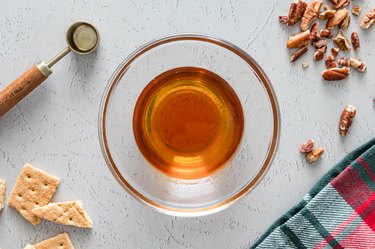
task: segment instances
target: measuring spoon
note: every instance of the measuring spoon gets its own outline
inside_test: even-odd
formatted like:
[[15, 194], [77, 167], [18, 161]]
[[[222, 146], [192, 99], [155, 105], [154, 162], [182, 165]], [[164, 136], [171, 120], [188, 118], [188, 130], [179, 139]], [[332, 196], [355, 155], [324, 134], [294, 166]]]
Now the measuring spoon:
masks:
[[98, 46], [100, 39], [97, 29], [91, 24], [84, 22], [78, 22], [71, 25], [68, 30], [66, 35], [67, 47], [47, 63], [42, 61], [33, 66], [15, 80], [0, 92], [0, 117], [7, 112], [25, 97], [33, 90], [48, 78], [48, 77], [52, 72], [51, 67], [71, 51], [77, 54], [84, 55], [93, 52]]

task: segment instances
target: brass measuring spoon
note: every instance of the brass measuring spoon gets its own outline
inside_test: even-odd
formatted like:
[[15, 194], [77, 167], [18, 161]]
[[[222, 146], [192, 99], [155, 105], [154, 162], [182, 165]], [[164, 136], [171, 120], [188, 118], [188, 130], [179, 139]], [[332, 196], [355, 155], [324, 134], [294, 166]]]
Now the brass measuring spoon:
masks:
[[52, 72], [51, 67], [71, 51], [81, 55], [88, 54], [94, 51], [98, 46], [100, 39], [97, 29], [91, 24], [84, 22], [78, 22], [71, 25], [68, 30], [66, 35], [67, 47], [47, 63], [42, 61], [33, 66], [15, 80], [0, 92], [0, 117], [3, 115], [13, 107], [44, 81], [45, 81]]

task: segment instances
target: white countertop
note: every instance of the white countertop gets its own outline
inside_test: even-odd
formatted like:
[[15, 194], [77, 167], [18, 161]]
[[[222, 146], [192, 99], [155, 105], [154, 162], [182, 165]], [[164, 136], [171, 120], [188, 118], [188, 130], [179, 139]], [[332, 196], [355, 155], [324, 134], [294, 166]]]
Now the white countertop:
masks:
[[[35, 227], [27, 222], [12, 208], [6, 207], [0, 215], [0, 247], [4, 249], [17, 249], [64, 231], [69, 232], [76, 248], [221, 248], [246, 249], [269, 225], [302, 197], [320, 177], [346, 154], [375, 135], [375, 112], [372, 108], [372, 100], [375, 95], [375, 27], [365, 32], [359, 29], [357, 17], [352, 17], [351, 30], [358, 31], [363, 45], [357, 56], [368, 62], [368, 71], [362, 75], [354, 71], [348, 80], [334, 83], [324, 82], [319, 75], [324, 67], [324, 60], [315, 64], [312, 60], [312, 48], [307, 56], [293, 64], [289, 62], [289, 52], [285, 47], [286, 40], [297, 28], [288, 28], [278, 23], [278, 16], [288, 12], [290, 0], [270, 1], [188, 1], [176, 0], [154, 1], [137, 1], [103, 0], [87, 1], [2, 0], [0, 4], [0, 88], [4, 87], [35, 62], [49, 59], [65, 47], [65, 30], [73, 21], [84, 20], [94, 23], [101, 33], [102, 40], [97, 53], [84, 57], [69, 55], [53, 67], [54, 72], [46, 82], [15, 108], [0, 119], [0, 177], [8, 180], [8, 195], [13, 186], [17, 176], [24, 163], [28, 162], [62, 178], [62, 182], [53, 201], [81, 199], [94, 222], [93, 230], [83, 230], [45, 222]], [[217, 36], [234, 43], [248, 52], [258, 61], [270, 78], [277, 94], [281, 112], [281, 134], [279, 147], [271, 168], [256, 190], [228, 209], [210, 216], [195, 218], [177, 218], [160, 214], [142, 205], [128, 195], [113, 178], [102, 157], [98, 140], [97, 124], [99, 104], [105, 86], [112, 73], [122, 60], [137, 47], [154, 38], [179, 32], [196, 32]], [[327, 149], [322, 161], [308, 166], [298, 151], [299, 144], [309, 138], [314, 138], [318, 144]], [[338, 133], [338, 120], [343, 107], [349, 103], [358, 107], [357, 116], [347, 137], [341, 138]], [[305, 59], [311, 66], [304, 71], [300, 65]], [[358, 1], [365, 11], [370, 9], [369, 3]]]

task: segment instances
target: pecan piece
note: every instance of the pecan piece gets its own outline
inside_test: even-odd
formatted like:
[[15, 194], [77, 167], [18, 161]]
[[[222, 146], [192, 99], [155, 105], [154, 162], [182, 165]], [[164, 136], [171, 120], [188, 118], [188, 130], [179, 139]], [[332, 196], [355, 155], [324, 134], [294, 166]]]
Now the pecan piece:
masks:
[[334, 16], [334, 15], [337, 11], [335, 10], [329, 9], [327, 10], [326, 10], [320, 13], [319, 15], [319, 19], [324, 20], [328, 19]]
[[319, 40], [320, 38], [317, 32], [319, 25], [318, 21], [317, 23], [316, 21], [312, 26], [310, 30], [310, 37], [311, 41], [313, 41], [314, 42]]
[[340, 117], [339, 128], [339, 132], [341, 136], [346, 136], [354, 118], [356, 114], [356, 107], [352, 106], [353, 105], [349, 105], [345, 107]]
[[299, 49], [293, 53], [292, 54], [290, 58], [290, 61], [293, 62], [300, 58], [301, 56], [305, 54], [308, 50], [307, 46], [306, 46], [304, 47], [303, 47]]
[[350, 4], [350, 0], [338, 0], [336, 4], [335, 3], [335, 8], [337, 9], [348, 5]]
[[279, 21], [284, 24], [287, 24], [288, 18], [287, 16], [279, 16]]
[[363, 29], [369, 29], [375, 22], [375, 7], [374, 9], [365, 14], [365, 15], [362, 19], [360, 23], [360, 27]]
[[349, 67], [350, 65], [351, 64], [349, 59], [347, 58], [341, 57], [343, 58], [341, 58], [338, 60], [338, 64], [345, 67]]
[[366, 63], [363, 62], [357, 69], [358, 72], [363, 73], [366, 71], [367, 67]]
[[329, 19], [328, 20], [326, 26], [327, 29], [332, 29], [340, 24], [348, 15], [348, 10], [344, 8], [345, 9], [338, 10], [334, 15], [334, 16]]
[[333, 40], [340, 49], [344, 51], [349, 51], [351, 48], [350, 42], [349, 41], [345, 36], [341, 30], [338, 35]]
[[335, 57], [332, 55], [330, 55], [326, 58], [325, 63], [327, 69], [328, 69], [337, 67], [336, 60], [335, 62]]
[[293, 35], [290, 37], [287, 43], [287, 48], [297, 48], [302, 47], [307, 46], [310, 40], [310, 32], [311, 31], [307, 30], [306, 31]]
[[[290, 26], [291, 26], [297, 23], [302, 17], [306, 9], [307, 5], [307, 3], [303, 1], [299, 0], [298, 1], [297, 3], [292, 3], [288, 14], [288, 18], [287, 25]], [[291, 6], [294, 5], [293, 7]]]
[[324, 148], [320, 147], [319, 147], [316, 149], [311, 151], [306, 157], [307, 162], [311, 164], [312, 163], [316, 161], [321, 157], [324, 152]]
[[322, 46], [321, 48], [317, 49], [317, 50], [314, 54], [314, 59], [315, 61], [319, 61], [323, 59], [324, 57], [325, 51], [326, 53], [327, 46]]
[[348, 77], [350, 72], [350, 68], [348, 67], [343, 67], [341, 68], [333, 68], [327, 69], [323, 71], [322, 76], [325, 80], [329, 81], [333, 81], [342, 80]]
[[320, 37], [324, 37], [330, 39], [334, 36], [333, 35], [329, 29], [324, 29], [320, 31], [319, 34]]
[[345, 19], [339, 24], [339, 28], [345, 30], [347, 30], [350, 24], [350, 21], [351, 19], [349, 15], [347, 15]]
[[318, 40], [320, 41], [315, 42], [312, 44], [314, 47], [318, 49], [324, 46], [326, 46], [327, 42], [327, 40], [323, 39]]
[[299, 149], [302, 154], [303, 152], [303, 154], [311, 152], [313, 149], [315, 141], [312, 139], [310, 139], [308, 140], [302, 144], [301, 144]]
[[334, 57], [335, 58], [336, 58], [340, 50], [341, 49], [333, 47], [332, 49], [331, 47], [331, 53]]
[[353, 48], [356, 51], [358, 51], [360, 47], [360, 42], [359, 37], [357, 32], [353, 32], [351, 35], [351, 40]]
[[305, 69], [309, 67], [309, 63], [307, 62], [303, 62], [302, 64], [302, 68]]
[[313, 0], [313, 1], [309, 3], [303, 16], [301, 20], [301, 24], [300, 27], [302, 31], [304, 31], [308, 29], [313, 20], [317, 17], [318, 17], [322, 4], [322, 0]]
[[361, 7], [358, 5], [356, 5], [352, 7], [352, 14], [356, 16], [359, 16], [361, 11]]

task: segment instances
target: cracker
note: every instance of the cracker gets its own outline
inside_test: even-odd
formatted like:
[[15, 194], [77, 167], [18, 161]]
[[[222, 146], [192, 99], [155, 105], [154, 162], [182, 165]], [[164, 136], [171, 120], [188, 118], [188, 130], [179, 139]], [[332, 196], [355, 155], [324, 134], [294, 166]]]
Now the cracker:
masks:
[[27, 246], [23, 249], [37, 249], [32, 245], [28, 244], [29, 245], [25, 245]]
[[0, 178], [0, 212], [3, 209], [5, 201], [6, 189], [6, 185], [7, 187], [6, 181]]
[[74, 247], [67, 233], [64, 233], [43, 241], [39, 243], [34, 245], [35, 249], [74, 249]]
[[69, 201], [67, 202], [51, 203], [47, 205], [42, 207], [38, 207], [33, 209], [33, 214], [40, 218], [41, 218], [65, 225], [69, 225], [84, 228], [91, 228], [93, 223], [83, 208], [81, 201]]
[[18, 210], [23, 217], [34, 225], [41, 223], [41, 219], [36, 216], [32, 213], [32, 210], [37, 207], [46, 205], [50, 202], [52, 197], [55, 192], [60, 181], [58, 178], [32, 166], [26, 163], [19, 175], [15, 185], [12, 191], [8, 200], [8, 204]]

